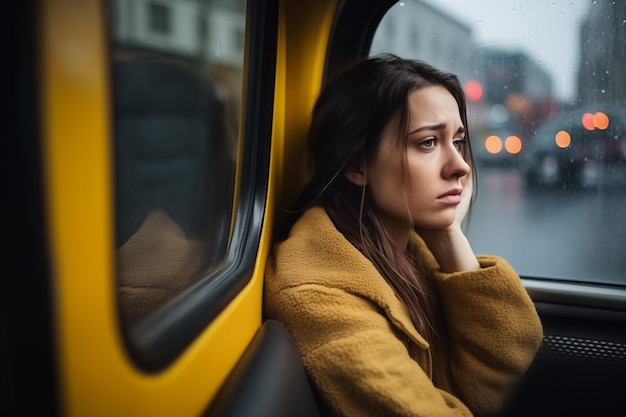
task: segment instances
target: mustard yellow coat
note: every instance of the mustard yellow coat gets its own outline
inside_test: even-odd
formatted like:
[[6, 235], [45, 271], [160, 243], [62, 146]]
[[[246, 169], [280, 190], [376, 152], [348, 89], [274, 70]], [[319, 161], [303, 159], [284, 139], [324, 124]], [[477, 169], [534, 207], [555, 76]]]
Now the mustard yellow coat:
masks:
[[[478, 256], [482, 270], [449, 274], [441, 273], [435, 259], [416, 234], [420, 254], [426, 261], [441, 296], [451, 341], [449, 356], [445, 363], [432, 363], [429, 345], [413, 326], [407, 311], [375, 267], [339, 233], [323, 209], [313, 208], [307, 211], [293, 227], [288, 239], [276, 245], [267, 265], [264, 298], [265, 318], [274, 318], [285, 324], [295, 339], [309, 376], [328, 407], [340, 416], [471, 416], [473, 412], [479, 414], [494, 414], [500, 410], [507, 395], [532, 361], [542, 339], [542, 327], [533, 304], [512, 267], [503, 259], [493, 256]], [[445, 388], [435, 386], [431, 379], [432, 367], [444, 367], [444, 373], [450, 376]]]

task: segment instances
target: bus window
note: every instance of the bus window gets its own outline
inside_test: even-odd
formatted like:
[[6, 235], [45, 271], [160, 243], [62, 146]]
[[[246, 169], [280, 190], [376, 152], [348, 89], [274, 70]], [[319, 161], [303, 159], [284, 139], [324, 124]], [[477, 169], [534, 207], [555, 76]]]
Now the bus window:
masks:
[[472, 146], [478, 177], [477, 197], [468, 226], [468, 236], [476, 252], [498, 254], [508, 259], [522, 276], [625, 286], [626, 257], [622, 256], [626, 241], [626, 74], [622, 53], [626, 47], [626, 2], [603, 1], [544, 2], [476, 0], [405, 0], [395, 4], [382, 19], [371, 44], [370, 55], [387, 52], [422, 60], [458, 75], [466, 90]]
[[121, 320], [127, 330], [135, 327], [196, 283], [210, 278], [225, 260], [231, 238], [241, 105], [245, 27], [245, 1], [116, 0], [111, 3], [110, 52], [115, 170], [117, 286]]

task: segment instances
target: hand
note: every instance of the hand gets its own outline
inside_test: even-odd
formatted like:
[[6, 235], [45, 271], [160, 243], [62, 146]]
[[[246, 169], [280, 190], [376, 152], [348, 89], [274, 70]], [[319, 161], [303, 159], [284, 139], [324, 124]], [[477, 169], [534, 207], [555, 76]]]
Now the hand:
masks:
[[455, 219], [449, 227], [441, 230], [416, 230], [425, 242], [439, 263], [440, 269], [444, 272], [455, 272], [480, 269], [480, 266], [467, 239], [462, 230], [461, 225], [466, 216], [469, 209], [473, 194], [473, 178], [471, 173], [460, 180], [463, 187], [463, 191], [461, 195], [461, 202], [457, 205]]
[[460, 180], [463, 187], [463, 191], [461, 197], [461, 201], [457, 207], [456, 212], [455, 220], [451, 227], [456, 227], [461, 228], [461, 225], [467, 214], [469, 209], [473, 194], [473, 176], [471, 172]]

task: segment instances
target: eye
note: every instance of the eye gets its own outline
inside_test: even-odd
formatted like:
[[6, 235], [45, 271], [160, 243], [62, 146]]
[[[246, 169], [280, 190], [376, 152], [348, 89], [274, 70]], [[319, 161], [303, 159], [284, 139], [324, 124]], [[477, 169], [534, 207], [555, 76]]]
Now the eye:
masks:
[[427, 139], [422, 141], [418, 143], [418, 147], [419, 146], [426, 149], [431, 149], [435, 147], [437, 140], [436, 142], [436, 138], [429, 138]]
[[466, 140], [465, 138], [461, 138], [454, 140], [453, 144], [457, 150], [457, 151], [461, 152], [465, 150]]

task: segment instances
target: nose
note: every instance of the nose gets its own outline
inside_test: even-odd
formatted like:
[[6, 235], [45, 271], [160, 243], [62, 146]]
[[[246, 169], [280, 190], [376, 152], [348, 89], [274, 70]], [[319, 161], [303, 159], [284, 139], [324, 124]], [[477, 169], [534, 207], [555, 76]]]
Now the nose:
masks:
[[462, 177], [466, 175], [470, 172], [470, 167], [468, 163], [464, 158], [461, 152], [460, 153], [453, 144], [445, 153], [445, 160], [442, 172], [442, 176], [445, 178], [458, 178]]

